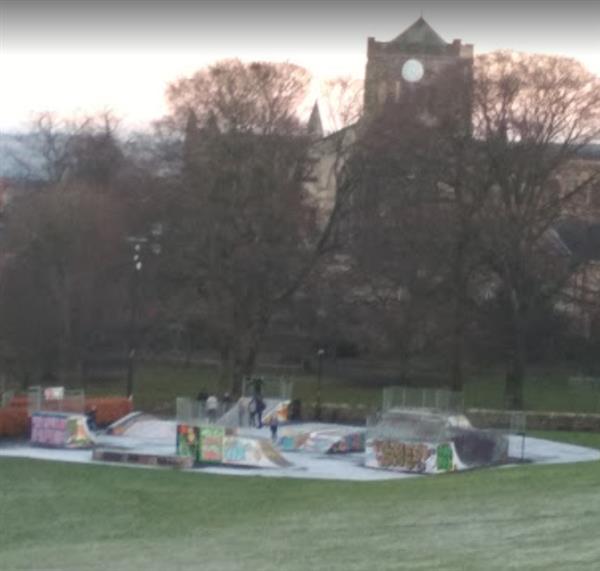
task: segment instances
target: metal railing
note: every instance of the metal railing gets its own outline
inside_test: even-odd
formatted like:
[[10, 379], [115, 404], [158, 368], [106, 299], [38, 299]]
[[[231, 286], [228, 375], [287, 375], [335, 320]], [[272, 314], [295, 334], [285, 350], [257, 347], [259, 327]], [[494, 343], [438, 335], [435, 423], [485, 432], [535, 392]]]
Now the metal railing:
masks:
[[382, 406], [382, 411], [385, 412], [394, 408], [413, 409], [425, 409], [433, 411], [459, 413], [464, 411], [464, 397], [462, 392], [456, 392], [444, 389], [419, 388], [409, 387], [392, 386], [383, 389]]

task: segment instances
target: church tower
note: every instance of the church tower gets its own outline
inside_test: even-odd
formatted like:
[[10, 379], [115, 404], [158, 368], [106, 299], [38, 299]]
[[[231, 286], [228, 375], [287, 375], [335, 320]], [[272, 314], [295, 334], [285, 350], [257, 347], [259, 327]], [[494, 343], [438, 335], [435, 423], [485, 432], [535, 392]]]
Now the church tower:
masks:
[[[393, 105], [406, 105], [417, 104], [433, 118], [441, 112], [447, 112], [450, 101], [457, 102], [459, 111], [470, 124], [471, 104], [471, 90], [473, 66], [473, 45], [463, 44], [460, 39], [448, 44], [437, 34], [422, 17], [397, 37], [389, 42], [380, 42], [368, 37], [367, 60], [364, 96], [364, 111], [367, 118]], [[456, 105], [449, 105], [455, 110]]]

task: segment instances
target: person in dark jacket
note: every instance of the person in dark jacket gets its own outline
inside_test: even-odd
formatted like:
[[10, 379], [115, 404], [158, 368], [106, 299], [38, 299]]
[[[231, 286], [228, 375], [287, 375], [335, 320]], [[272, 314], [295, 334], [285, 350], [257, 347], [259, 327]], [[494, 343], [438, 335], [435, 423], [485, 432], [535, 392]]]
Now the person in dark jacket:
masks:
[[262, 428], [263, 425], [262, 420], [262, 415], [266, 407], [265, 403], [262, 397], [261, 396], [257, 396], [255, 400], [256, 400], [256, 410], [257, 424], [258, 428]]
[[277, 411], [274, 411], [271, 415], [270, 420], [269, 418], [269, 423], [271, 434], [271, 438], [274, 444], [277, 440], [278, 425], [279, 421]]

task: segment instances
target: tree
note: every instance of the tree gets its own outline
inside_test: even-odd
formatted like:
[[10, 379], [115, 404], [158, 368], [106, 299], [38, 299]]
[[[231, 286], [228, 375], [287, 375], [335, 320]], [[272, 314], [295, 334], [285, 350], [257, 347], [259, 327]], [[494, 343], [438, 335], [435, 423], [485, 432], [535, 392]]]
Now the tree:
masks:
[[337, 131], [354, 124], [359, 120], [362, 113], [362, 104], [364, 95], [363, 90], [363, 82], [348, 76], [330, 78], [321, 85], [321, 94], [324, 105], [325, 116], [327, 124], [335, 131]]
[[81, 377], [84, 360], [102, 337], [114, 331], [116, 317], [123, 314], [125, 300], [123, 295], [124, 259], [123, 229], [117, 201], [111, 195], [91, 190], [81, 185], [69, 186], [58, 185], [22, 195], [12, 204], [5, 231], [5, 246], [9, 257], [3, 268], [0, 286], [0, 330], [8, 352], [17, 362], [25, 379], [47, 373], [60, 374], [62, 378]]
[[559, 291], [570, 274], [568, 259], [564, 256], [553, 230], [572, 202], [600, 176], [596, 167], [588, 173], [580, 173], [570, 181], [560, 181], [582, 148], [600, 136], [600, 81], [576, 61], [559, 57], [498, 52], [479, 58], [476, 71], [474, 99], [474, 132], [480, 148], [479, 169], [489, 173], [490, 181], [486, 205], [479, 215], [489, 267], [500, 284], [498, 291], [510, 320], [511, 333], [507, 359], [506, 402], [508, 407], [521, 408], [523, 404], [522, 389], [526, 363], [526, 333], [528, 320], [540, 303], [544, 303]]
[[82, 182], [89, 185], [108, 186], [112, 184], [124, 162], [124, 156], [117, 138], [118, 120], [109, 112], [96, 116], [87, 116], [77, 119], [63, 119], [50, 112], [43, 112], [36, 117], [27, 138], [30, 156], [26, 164], [21, 160], [19, 161], [31, 178], [41, 178], [48, 183], [54, 184], [68, 180]]
[[252, 63], [247, 65], [235, 60], [218, 63], [187, 78], [180, 79], [169, 87], [167, 94], [171, 109], [171, 123], [186, 133], [182, 151], [184, 167], [172, 196], [165, 248], [166, 273], [171, 283], [188, 293], [177, 297], [187, 300], [221, 357], [223, 376], [227, 378], [231, 393], [239, 395], [242, 376], [252, 372], [260, 345], [274, 313], [296, 291], [318, 258], [329, 233], [329, 224], [319, 230], [315, 208], [308, 199], [304, 187], [312, 167], [309, 151], [310, 139], [298, 116], [298, 110], [306, 97], [310, 77], [305, 70], [291, 64]]
[[470, 125], [472, 89], [472, 77], [468, 66], [459, 65], [440, 72], [437, 83], [444, 86], [444, 98], [431, 96], [428, 86], [405, 86], [402, 97], [384, 102], [378, 111], [362, 120], [357, 131], [357, 141], [348, 164], [357, 182], [351, 192], [353, 205], [349, 225], [352, 259], [361, 266], [362, 276], [371, 278], [371, 286], [384, 306], [382, 323], [392, 320], [387, 329], [396, 340], [396, 353], [409, 362], [412, 355], [435, 349], [437, 353], [447, 353], [450, 362], [448, 383], [455, 390], [463, 390], [466, 330], [471, 317], [470, 301], [480, 264], [478, 230], [475, 216], [486, 199], [485, 171], [475, 168], [477, 156]]

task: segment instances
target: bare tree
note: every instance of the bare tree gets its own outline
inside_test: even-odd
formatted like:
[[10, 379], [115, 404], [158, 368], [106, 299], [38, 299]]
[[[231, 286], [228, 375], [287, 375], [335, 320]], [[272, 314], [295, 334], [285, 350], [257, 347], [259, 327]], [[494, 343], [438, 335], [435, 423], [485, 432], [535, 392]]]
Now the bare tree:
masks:
[[486, 208], [481, 211], [480, 221], [491, 269], [500, 281], [506, 310], [511, 322], [511, 331], [506, 389], [507, 406], [519, 408], [523, 405], [522, 389], [526, 363], [526, 334], [528, 317], [538, 301], [556, 293], [565, 282], [564, 261], [552, 231], [571, 203], [595, 181], [599, 174], [596, 167], [569, 180], [561, 180], [572, 162], [584, 146], [600, 137], [600, 81], [574, 60], [556, 57], [499, 52], [479, 58], [476, 72], [474, 102], [475, 134], [480, 145], [481, 157], [480, 167], [490, 174], [491, 181]]
[[33, 191], [14, 200], [6, 223], [5, 244], [8, 255], [1, 277], [0, 327], [8, 351], [28, 374], [60, 373], [63, 378], [80, 377], [83, 361], [100, 337], [113, 329], [124, 309], [125, 298], [123, 285], [124, 269], [122, 216], [115, 197], [80, 186], [59, 186]]
[[360, 118], [362, 114], [362, 106], [364, 95], [363, 81], [347, 76], [342, 76], [329, 79], [323, 82], [320, 90], [326, 124], [330, 130], [338, 131], [356, 123]]
[[89, 184], [106, 186], [113, 181], [124, 159], [117, 137], [119, 120], [109, 111], [96, 116], [84, 116], [80, 118], [61, 118], [52, 113], [46, 112], [39, 114], [33, 123], [27, 138], [30, 158], [26, 160], [18, 159], [30, 177], [41, 178], [50, 183], [69, 180], [76, 180]]
[[177, 192], [172, 194], [171, 214], [164, 258], [169, 267], [166, 274], [190, 293], [182, 298], [191, 300], [194, 313], [201, 320], [213, 346], [221, 355], [222, 369], [233, 394], [239, 394], [242, 376], [252, 372], [260, 345], [274, 313], [296, 291], [319, 257], [330, 230], [329, 223], [319, 229], [315, 206], [309, 199], [304, 187], [314, 165], [309, 152], [311, 140], [298, 116], [298, 109], [306, 97], [310, 77], [305, 70], [289, 64], [253, 63], [247, 65], [235, 60], [222, 62], [171, 85], [167, 92], [172, 111], [172, 123], [186, 130], [183, 148], [184, 169]]

